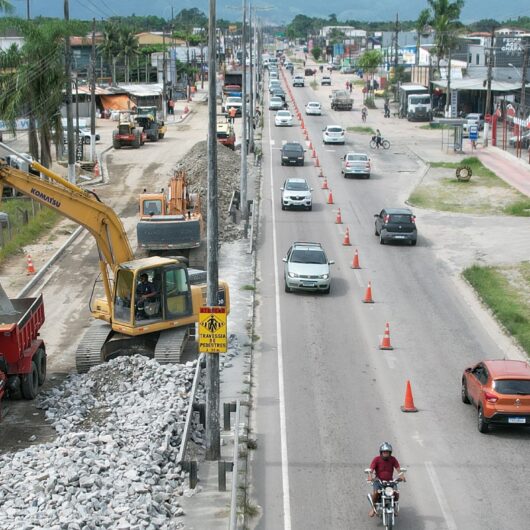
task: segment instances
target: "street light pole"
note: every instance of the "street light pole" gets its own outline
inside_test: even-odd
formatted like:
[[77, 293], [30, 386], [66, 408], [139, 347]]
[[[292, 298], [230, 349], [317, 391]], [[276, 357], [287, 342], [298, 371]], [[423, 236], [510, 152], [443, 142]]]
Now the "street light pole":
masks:
[[[72, 97], [72, 83], [71, 60], [70, 35], [68, 34], [65, 38], [65, 76], [67, 84], [66, 85], [66, 107], [67, 131], [68, 167], [68, 181], [74, 184], [76, 180], [75, 169], [75, 152], [73, 128]], [[64, 18], [67, 23], [69, 20], [69, 4], [68, 0], [64, 0]]]
[[247, 107], [246, 103], [247, 93], [247, 80], [246, 57], [247, 36], [246, 31], [247, 7], [247, 0], [243, 0], [243, 13], [242, 36], [242, 61], [243, 65], [242, 74], [242, 127], [241, 150], [240, 194], [240, 203], [242, 219], [246, 221], [248, 217], [247, 192], [247, 134], [248, 130], [247, 121]]
[[[211, 307], [218, 305], [218, 197], [217, 164], [216, 111], [217, 102], [216, 85], [216, 60], [217, 56], [216, 35], [216, 0], [209, 0], [209, 32], [208, 55], [208, 132], [207, 147], [208, 169], [207, 208], [207, 305]], [[218, 460], [220, 456], [220, 394], [219, 353], [207, 353], [206, 358], [206, 459], [211, 460]]]

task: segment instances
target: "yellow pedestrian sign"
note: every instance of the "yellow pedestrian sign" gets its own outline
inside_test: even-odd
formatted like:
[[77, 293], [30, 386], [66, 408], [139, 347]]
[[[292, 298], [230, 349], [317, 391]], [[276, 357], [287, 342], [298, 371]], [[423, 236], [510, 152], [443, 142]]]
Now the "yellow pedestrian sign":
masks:
[[227, 351], [227, 320], [226, 307], [215, 306], [213, 307], [201, 307], [199, 317], [199, 353], [223, 353]]

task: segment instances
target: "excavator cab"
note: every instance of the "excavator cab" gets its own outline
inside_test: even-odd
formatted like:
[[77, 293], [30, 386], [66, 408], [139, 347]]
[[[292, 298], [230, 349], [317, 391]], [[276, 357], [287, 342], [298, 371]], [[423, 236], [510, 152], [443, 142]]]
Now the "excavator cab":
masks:
[[[135, 328], [139, 326], [143, 327], [163, 322], [179, 320], [193, 315], [192, 291], [186, 265], [169, 259], [170, 263], [155, 264], [136, 268], [120, 267], [117, 272], [115, 280], [114, 313], [113, 322], [120, 325]], [[138, 261], [150, 261], [150, 258]]]

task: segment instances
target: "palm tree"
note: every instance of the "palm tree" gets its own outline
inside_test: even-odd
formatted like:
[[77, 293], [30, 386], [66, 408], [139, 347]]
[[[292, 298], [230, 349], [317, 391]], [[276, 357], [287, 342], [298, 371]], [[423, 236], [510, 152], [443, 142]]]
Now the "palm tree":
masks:
[[129, 81], [129, 69], [130, 61], [131, 57], [139, 55], [139, 44], [138, 39], [132, 31], [128, 28], [121, 28], [119, 32], [119, 37], [120, 51], [119, 56], [124, 57], [125, 63], [125, 82], [128, 83]]
[[428, 27], [431, 22], [431, 12], [427, 9], [423, 9], [420, 13], [417, 20], [415, 21], [414, 25], [417, 35], [417, 39], [416, 52], [415, 63], [417, 67], [419, 64], [420, 53], [421, 41], [421, 35], [426, 33]]
[[0, 12], [3, 12], [7, 14], [10, 14], [14, 12], [14, 7], [11, 2], [10, 2], [6, 0], [0, 0]]
[[432, 25], [435, 30], [435, 47], [437, 58], [437, 67], [439, 71], [440, 60], [447, 57], [450, 49], [454, 48], [455, 40], [455, 32], [462, 8], [464, 4], [464, 0], [456, 0], [452, 2], [448, 0], [427, 0], [432, 12], [431, 17]]
[[105, 24], [103, 32], [103, 41], [98, 46], [98, 50], [108, 63], [112, 65], [111, 78], [112, 76], [112, 85], [116, 85], [116, 61], [120, 51], [120, 36], [118, 28], [115, 24], [110, 22]]
[[[19, 19], [15, 24], [24, 37], [24, 44], [18, 52], [11, 47], [1, 58], [10, 64], [10, 69], [5, 71], [1, 78], [2, 88], [0, 102], [0, 116], [8, 123], [11, 130], [15, 131], [16, 119], [25, 116], [29, 119], [28, 142], [28, 149], [31, 155], [48, 168], [51, 164], [51, 151], [52, 129], [60, 135], [60, 109], [63, 102], [63, 90], [65, 85], [64, 60], [64, 40], [67, 33], [67, 27], [63, 21], [49, 20], [37, 24]], [[40, 157], [39, 154], [39, 138], [40, 140]]]

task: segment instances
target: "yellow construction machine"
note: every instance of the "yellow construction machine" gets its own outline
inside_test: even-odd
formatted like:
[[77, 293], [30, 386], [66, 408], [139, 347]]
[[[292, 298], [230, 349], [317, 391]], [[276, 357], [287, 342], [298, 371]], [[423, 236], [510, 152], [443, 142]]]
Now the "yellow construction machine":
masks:
[[[163, 363], [178, 363], [190, 330], [198, 320], [201, 306], [206, 305], [206, 280], [204, 271], [191, 271], [183, 262], [173, 258], [151, 257], [140, 259], [135, 258], [121, 220], [112, 209], [101, 201], [95, 192], [80, 188], [36, 162], [27, 160], [29, 165], [50, 179], [45, 180], [33, 174], [9, 166], [4, 159], [0, 159], [0, 199], [5, 185], [25, 194], [85, 227], [95, 238], [99, 254], [100, 272], [104, 289], [104, 297], [90, 300], [91, 313], [95, 319], [78, 345], [76, 356], [76, 364], [79, 372], [86, 372], [91, 367], [116, 356], [137, 353], [148, 355]], [[230, 308], [229, 289], [227, 283], [219, 280], [218, 305]], [[1, 147], [13, 152], [10, 148], [1, 143]]]

